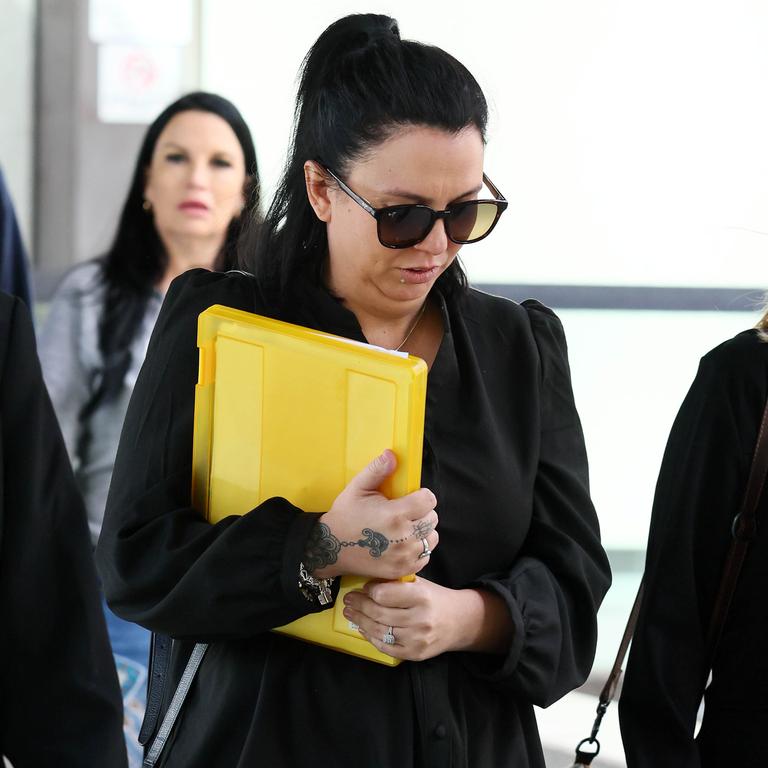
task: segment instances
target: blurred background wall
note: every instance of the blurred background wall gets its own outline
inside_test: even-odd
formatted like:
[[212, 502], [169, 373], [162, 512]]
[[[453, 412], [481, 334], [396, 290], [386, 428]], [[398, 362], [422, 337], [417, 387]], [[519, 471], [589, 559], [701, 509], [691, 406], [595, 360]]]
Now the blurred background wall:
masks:
[[0, 164], [13, 195], [23, 235], [27, 243], [31, 242], [32, 230], [33, 166], [34, 149], [34, 81], [36, 0], [0, 0], [0, 106]]

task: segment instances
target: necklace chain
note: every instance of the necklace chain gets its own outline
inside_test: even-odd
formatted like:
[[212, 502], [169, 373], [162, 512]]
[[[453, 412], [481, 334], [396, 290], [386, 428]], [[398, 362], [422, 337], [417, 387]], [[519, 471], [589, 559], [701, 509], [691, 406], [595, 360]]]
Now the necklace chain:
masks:
[[398, 346], [394, 348], [394, 351], [400, 351], [405, 344], [411, 336], [415, 330], [419, 323], [425, 311], [427, 305], [427, 301], [425, 300], [414, 321], [403, 339]]

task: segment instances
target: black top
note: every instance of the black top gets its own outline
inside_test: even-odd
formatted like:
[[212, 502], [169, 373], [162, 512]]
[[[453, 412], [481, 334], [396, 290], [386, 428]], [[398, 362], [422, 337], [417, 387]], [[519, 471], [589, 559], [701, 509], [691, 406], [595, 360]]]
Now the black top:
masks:
[[64, 768], [118, 768], [128, 765], [122, 728], [122, 703], [115, 667], [106, 632], [83, 503], [79, 495], [56, 418], [42, 378], [30, 316], [21, 301], [0, 292], [0, 618], [0, 755], [7, 755], [16, 767], [53, 766]]
[[[544, 767], [532, 706], [549, 704], [585, 680], [594, 656], [597, 608], [611, 580], [588, 490], [587, 464], [579, 420], [574, 407], [563, 330], [555, 314], [534, 301], [525, 307], [472, 290], [465, 298], [443, 302], [445, 334], [428, 379], [423, 481], [438, 497], [440, 545], [420, 575], [452, 588], [476, 586], [498, 593], [509, 608], [515, 636], [504, 656], [450, 652], [431, 660], [390, 668], [268, 632], [312, 610], [297, 588], [297, 573], [307, 537], [317, 517], [273, 498], [246, 514], [209, 525], [189, 506], [194, 387], [197, 375], [196, 323], [199, 313], [214, 303], [269, 314], [255, 281], [242, 273], [215, 274], [194, 270], [175, 280], [167, 296], [126, 418], [97, 556], [109, 603], [124, 617], [186, 642], [174, 644], [173, 678], [177, 681], [192, 641], [213, 640], [162, 765], [188, 768], [256, 765], [352, 767]], [[356, 317], [322, 289], [311, 289], [289, 319], [322, 330], [364, 341]]]
[[768, 344], [760, 341], [755, 331], [745, 331], [706, 354], [673, 426], [663, 461], [655, 496], [645, 572], [646, 592], [631, 650], [620, 706], [621, 724], [629, 768], [693, 768], [730, 765], [748, 768], [766, 765], [765, 739], [768, 732], [768, 601], [764, 595], [768, 579], [768, 494], [764, 494], [757, 512], [761, 525], [745, 561], [715, 661], [712, 682], [706, 694], [704, 721], [697, 742], [692, 735], [705, 672], [705, 640], [730, 541], [731, 524], [742, 503], [768, 389]]

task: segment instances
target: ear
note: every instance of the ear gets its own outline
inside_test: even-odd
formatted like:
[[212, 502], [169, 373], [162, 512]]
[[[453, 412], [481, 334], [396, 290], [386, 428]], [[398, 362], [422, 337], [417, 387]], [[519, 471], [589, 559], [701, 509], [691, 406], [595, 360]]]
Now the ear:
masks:
[[331, 218], [331, 203], [328, 194], [329, 190], [327, 177], [317, 163], [313, 161], [306, 161], [304, 165], [304, 173], [306, 189], [309, 202], [319, 220], [328, 223]]
[[236, 217], [241, 214], [249, 203], [249, 195], [252, 178], [250, 175], [247, 175], [244, 180], [241, 190], [236, 202], [233, 216]]
[[153, 194], [151, 183], [150, 168], [145, 166], [143, 174], [143, 199], [151, 204], [154, 204], [154, 200], [152, 200]]

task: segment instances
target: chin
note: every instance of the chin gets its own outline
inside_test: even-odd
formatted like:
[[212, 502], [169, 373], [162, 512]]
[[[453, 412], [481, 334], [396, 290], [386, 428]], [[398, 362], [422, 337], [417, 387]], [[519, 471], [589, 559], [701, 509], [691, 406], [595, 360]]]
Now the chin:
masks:
[[185, 237], [198, 237], [202, 239], [208, 239], [213, 237], [222, 236], [224, 233], [212, 228], [210, 222], [199, 220], [189, 220], [180, 222], [173, 230], [178, 236]]

